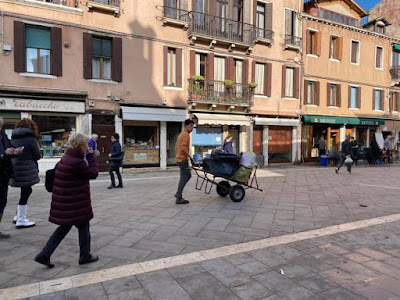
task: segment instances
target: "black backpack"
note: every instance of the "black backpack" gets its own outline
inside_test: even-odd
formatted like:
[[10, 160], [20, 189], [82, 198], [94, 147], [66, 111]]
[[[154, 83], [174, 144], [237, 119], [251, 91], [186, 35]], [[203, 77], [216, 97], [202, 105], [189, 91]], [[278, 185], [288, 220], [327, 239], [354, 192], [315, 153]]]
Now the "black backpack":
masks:
[[55, 175], [56, 167], [52, 169], [46, 171], [45, 182], [45, 187], [48, 192], [53, 192], [53, 186]]

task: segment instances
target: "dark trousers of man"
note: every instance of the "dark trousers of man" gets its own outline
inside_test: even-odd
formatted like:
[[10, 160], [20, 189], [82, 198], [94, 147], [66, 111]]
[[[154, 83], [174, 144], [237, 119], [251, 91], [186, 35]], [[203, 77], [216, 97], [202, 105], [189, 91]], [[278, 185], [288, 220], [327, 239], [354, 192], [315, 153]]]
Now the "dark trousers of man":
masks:
[[[55, 231], [50, 238], [46, 244], [46, 245], [42, 251], [42, 254], [49, 258], [52, 254], [71, 229], [73, 225], [60, 225]], [[89, 221], [83, 223], [75, 225], [79, 232], [80, 258], [84, 259], [89, 257], [91, 249], [90, 250], [91, 244], [91, 237], [89, 229]]]
[[[340, 169], [343, 165], [345, 160], [346, 160], [347, 155], [345, 153], [341, 153], [340, 156], [340, 161], [337, 167], [338, 170], [340, 170]], [[352, 164], [347, 164], [347, 171], [350, 172], [351, 172], [351, 168]]]
[[30, 187], [21, 187], [21, 197], [20, 195], [19, 205], [26, 205], [28, 201], [30, 194], [31, 196], [32, 191], [32, 187], [28, 186]]
[[179, 199], [182, 198], [182, 193], [188, 181], [190, 180], [191, 176], [191, 171], [189, 167], [188, 161], [186, 160], [187, 161], [178, 162], [178, 165], [180, 169], [180, 179], [177, 192], [175, 196], [175, 197]]
[[116, 174], [118, 178], [119, 183], [119, 187], [120, 186], [124, 185], [122, 183], [122, 178], [120, 172], [119, 167], [113, 167], [111, 166], [109, 170], [110, 178], [111, 178], [111, 182], [112, 186], [115, 186], [115, 178], [113, 172], [115, 171]]
[[8, 183], [7, 181], [1, 182], [0, 180], [0, 213], [1, 215], [4, 211], [7, 203], [8, 189]]

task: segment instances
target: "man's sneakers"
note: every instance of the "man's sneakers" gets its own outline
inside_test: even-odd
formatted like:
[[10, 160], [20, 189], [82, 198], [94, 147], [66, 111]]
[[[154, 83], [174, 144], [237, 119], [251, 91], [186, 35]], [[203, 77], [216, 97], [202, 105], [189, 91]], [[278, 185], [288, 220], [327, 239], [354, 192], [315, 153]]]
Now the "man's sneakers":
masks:
[[335, 168], [336, 175], [337, 174], [339, 173], [339, 169], [337, 168]]
[[182, 197], [178, 197], [176, 194], [175, 196], [176, 200], [176, 204], [187, 204], [190, 202], [186, 200]]
[[95, 255], [90, 254], [90, 256], [86, 258], [80, 258], [79, 261], [79, 265], [86, 264], [98, 261], [99, 257]]
[[115, 185], [111, 185], [106, 188], [108, 189], [112, 189], [116, 187]]

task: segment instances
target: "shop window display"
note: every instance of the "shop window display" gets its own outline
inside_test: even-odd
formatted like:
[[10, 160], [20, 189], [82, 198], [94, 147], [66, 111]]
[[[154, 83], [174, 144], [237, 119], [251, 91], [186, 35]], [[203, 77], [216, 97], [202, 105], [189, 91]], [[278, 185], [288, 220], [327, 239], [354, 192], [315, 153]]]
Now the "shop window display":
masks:
[[33, 115], [32, 118], [37, 124], [39, 129], [39, 138], [40, 150], [43, 157], [59, 157], [63, 156], [65, 152], [68, 145], [67, 142], [69, 137], [71, 133], [76, 131], [76, 117], [52, 116], [38, 116]]

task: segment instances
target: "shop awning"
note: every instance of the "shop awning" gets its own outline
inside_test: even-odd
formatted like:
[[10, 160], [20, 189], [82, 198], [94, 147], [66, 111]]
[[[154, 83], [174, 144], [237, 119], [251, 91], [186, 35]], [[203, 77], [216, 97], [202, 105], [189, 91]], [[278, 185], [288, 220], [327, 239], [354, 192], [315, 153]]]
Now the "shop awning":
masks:
[[300, 125], [300, 121], [298, 119], [294, 119], [276, 118], [266, 118], [256, 117], [255, 120], [255, 124], [258, 125], [263, 125], [282, 126], [298, 126]]
[[198, 120], [197, 124], [200, 125], [231, 125], [250, 126], [250, 119], [249, 117], [244, 115], [220, 114], [212, 114], [200, 113], [196, 113], [195, 116]]
[[385, 120], [381, 119], [365, 118], [356, 118], [346, 117], [324, 116], [310, 115], [306, 115], [302, 117], [304, 118], [304, 122], [309, 124], [312, 123], [328, 124], [351, 125], [369, 125], [374, 126], [383, 125], [385, 124]]
[[163, 108], [141, 107], [131, 107], [121, 106], [122, 114], [122, 120], [143, 121], [163, 121], [178, 122], [182, 122], [188, 118], [186, 109]]
[[398, 51], [400, 51], [400, 45], [396, 44], [394, 44], [394, 49]]

